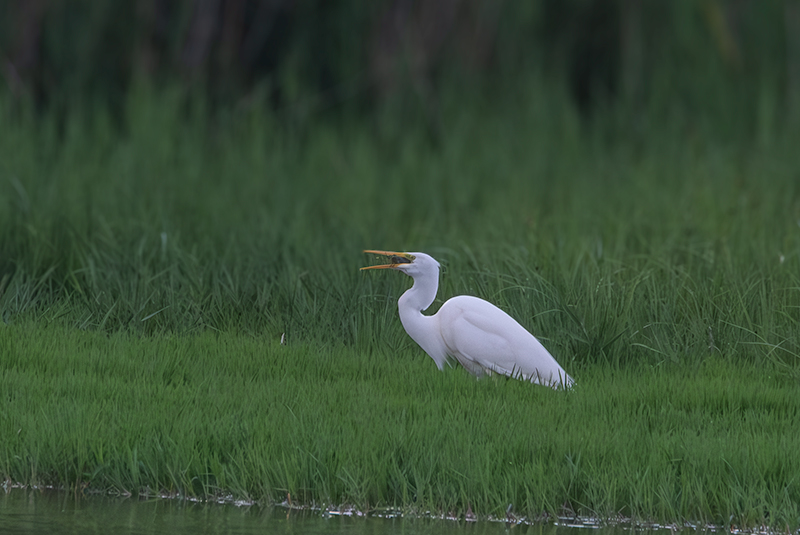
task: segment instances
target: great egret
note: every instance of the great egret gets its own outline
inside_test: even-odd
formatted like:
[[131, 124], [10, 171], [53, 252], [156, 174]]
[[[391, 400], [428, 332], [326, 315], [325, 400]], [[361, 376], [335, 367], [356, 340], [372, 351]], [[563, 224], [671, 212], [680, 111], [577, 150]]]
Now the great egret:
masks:
[[480, 298], [465, 295], [453, 297], [444, 303], [436, 314], [428, 316], [422, 314], [434, 301], [438, 289], [439, 263], [429, 255], [417, 252], [410, 253], [372, 250], [363, 251], [388, 257], [390, 263], [364, 267], [360, 269], [395, 269], [413, 278], [413, 286], [398, 299], [399, 315], [404, 328], [414, 341], [433, 359], [441, 371], [449, 356], [454, 357], [462, 366], [476, 376], [494, 372], [555, 388], [572, 386], [573, 381], [537, 339], [509, 315], [494, 305]]

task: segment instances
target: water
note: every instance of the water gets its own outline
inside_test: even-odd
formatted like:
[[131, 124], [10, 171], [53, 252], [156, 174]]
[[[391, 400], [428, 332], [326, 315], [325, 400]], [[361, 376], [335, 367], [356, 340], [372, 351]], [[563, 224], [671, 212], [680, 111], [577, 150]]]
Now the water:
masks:
[[[119, 535], [160, 534], [177, 535], [218, 534], [222, 533], [236, 535], [257, 534], [337, 534], [360, 535], [385, 534], [420, 535], [431, 534], [456, 535], [530, 534], [534, 535], [621, 535], [622, 527], [593, 530], [549, 524], [541, 525], [517, 525], [500, 522], [474, 522], [428, 519], [360, 517], [323, 514], [319, 512], [291, 510], [276, 507], [240, 506], [225, 504], [205, 504], [176, 500], [157, 499], [151, 500], [93, 496], [89, 497], [51, 491], [13, 489], [6, 493], [0, 493], [0, 533], [4, 535], [21, 534], [72, 534], [111, 533]], [[661, 535], [667, 535], [668, 530], [659, 530]]]

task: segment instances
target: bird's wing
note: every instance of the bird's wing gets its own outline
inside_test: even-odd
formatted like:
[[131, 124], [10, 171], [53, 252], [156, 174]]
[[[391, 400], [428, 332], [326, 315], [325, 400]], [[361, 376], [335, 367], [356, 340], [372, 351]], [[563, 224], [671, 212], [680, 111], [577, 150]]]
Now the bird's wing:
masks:
[[460, 296], [450, 300], [442, 306], [438, 314], [442, 336], [448, 349], [463, 366], [471, 371], [476, 365], [488, 370], [507, 375], [549, 384], [566, 376], [565, 372], [538, 340], [505, 312], [488, 302], [478, 298], [469, 296]]

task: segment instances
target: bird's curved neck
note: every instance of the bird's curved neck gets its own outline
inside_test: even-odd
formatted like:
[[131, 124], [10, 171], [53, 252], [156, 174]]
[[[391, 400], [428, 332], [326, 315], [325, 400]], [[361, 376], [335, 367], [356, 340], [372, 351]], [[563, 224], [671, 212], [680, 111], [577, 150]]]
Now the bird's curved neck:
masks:
[[420, 312], [428, 308], [434, 302], [438, 289], [438, 268], [435, 273], [419, 274], [414, 277], [414, 285], [402, 295], [398, 302], [402, 315], [404, 310], [408, 312]]
[[438, 327], [438, 318], [434, 316], [427, 316], [421, 313], [432, 304], [436, 296], [438, 285], [438, 268], [434, 273], [418, 274], [414, 277], [414, 285], [399, 298], [398, 305], [401, 322], [406, 331], [436, 363], [440, 371], [446, 362], [447, 356], [447, 350]]

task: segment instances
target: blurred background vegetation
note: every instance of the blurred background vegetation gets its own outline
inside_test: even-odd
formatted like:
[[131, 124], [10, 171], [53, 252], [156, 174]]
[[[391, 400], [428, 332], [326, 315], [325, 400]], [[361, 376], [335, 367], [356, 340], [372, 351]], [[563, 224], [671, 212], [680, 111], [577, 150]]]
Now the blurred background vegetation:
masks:
[[142, 80], [155, 85], [178, 83], [188, 91], [204, 95], [212, 105], [231, 104], [242, 105], [266, 99], [271, 106], [299, 122], [339, 113], [369, 113], [379, 107], [395, 109], [402, 117], [420, 119], [437, 135], [440, 94], [444, 87], [473, 90], [489, 100], [502, 99], [502, 90], [532, 72], [565, 89], [585, 118], [608, 107], [627, 110], [630, 117], [661, 117], [677, 113], [714, 121], [724, 130], [734, 127], [756, 134], [800, 107], [800, 1], [720, 0], [541, 0], [521, 3], [504, 0], [339, 0], [133, 0], [109, 2], [82, 0], [10, 0], [0, 3], [0, 58], [5, 89], [16, 97], [33, 100], [40, 108], [62, 110], [100, 101], [119, 111], [129, 90]]

